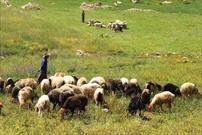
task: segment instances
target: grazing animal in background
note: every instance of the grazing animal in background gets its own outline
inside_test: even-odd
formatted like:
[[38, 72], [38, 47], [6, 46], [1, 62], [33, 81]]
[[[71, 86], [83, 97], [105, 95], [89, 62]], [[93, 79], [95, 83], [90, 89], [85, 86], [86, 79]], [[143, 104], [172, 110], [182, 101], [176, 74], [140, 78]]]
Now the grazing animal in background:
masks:
[[124, 88], [122, 84], [121, 80], [117, 79], [117, 80], [110, 79], [106, 81], [106, 85], [105, 90], [109, 91], [107, 92], [112, 92], [112, 95], [115, 95], [115, 93], [120, 92], [124, 92]]
[[26, 102], [30, 99], [32, 102], [33, 104], [34, 97], [34, 93], [32, 88], [28, 86], [25, 87], [21, 89], [20, 90], [18, 94], [18, 98], [20, 105], [20, 107], [24, 107], [22, 106], [25, 105]]
[[168, 91], [164, 91], [164, 92], [159, 93], [154, 96], [151, 102], [148, 107], [148, 110], [151, 111], [157, 106], [159, 111], [159, 106], [162, 112], [163, 111], [164, 111], [162, 107], [162, 104], [167, 104], [168, 106], [169, 111], [171, 112], [171, 109], [172, 105], [171, 105], [174, 100], [175, 96], [174, 94]]
[[2, 112], [3, 104], [4, 103], [0, 102], [0, 115]]
[[38, 114], [42, 116], [44, 111], [47, 110], [49, 113], [50, 111], [50, 105], [51, 107], [50, 101], [48, 95], [42, 95], [38, 100], [34, 108], [35, 108], [35, 111], [39, 113]]
[[180, 91], [183, 97], [192, 96], [193, 95], [197, 95], [201, 96], [201, 95], [198, 90], [195, 84], [189, 82], [185, 82], [187, 83], [182, 84], [180, 88]]
[[168, 83], [163, 86], [163, 91], [169, 91], [177, 96], [181, 96], [181, 93], [178, 86], [171, 83]]
[[2, 92], [4, 88], [5, 82], [0, 76], [0, 92]]
[[88, 81], [87, 80], [85, 77], [80, 77], [82, 78], [79, 78], [77, 82], [77, 86], [79, 86], [79, 87], [85, 84], [87, 84]]
[[141, 94], [141, 89], [138, 84], [138, 87], [137, 85], [132, 83], [129, 83], [125, 85], [124, 90], [125, 95], [128, 96], [133, 97], [139, 94]]
[[85, 107], [88, 103], [88, 98], [86, 96], [80, 95], [74, 95], [76, 96], [72, 96], [67, 99], [62, 106], [60, 110], [62, 120], [64, 118], [64, 114], [69, 110], [71, 111], [71, 116], [73, 116], [74, 112], [76, 109], [80, 111], [78, 112], [85, 111]]
[[151, 94], [149, 90], [148, 89], [144, 89], [142, 93], [140, 94], [142, 95], [137, 95], [132, 98], [130, 102], [127, 110], [128, 110], [131, 115], [132, 113], [132, 115], [137, 113], [138, 109], [139, 111], [139, 115], [142, 116], [142, 115], [141, 111], [145, 109], [146, 109], [146, 105], [148, 105], [150, 101]]
[[43, 79], [40, 84], [41, 89], [44, 94], [47, 94], [52, 88], [52, 81], [49, 77], [49, 79]]

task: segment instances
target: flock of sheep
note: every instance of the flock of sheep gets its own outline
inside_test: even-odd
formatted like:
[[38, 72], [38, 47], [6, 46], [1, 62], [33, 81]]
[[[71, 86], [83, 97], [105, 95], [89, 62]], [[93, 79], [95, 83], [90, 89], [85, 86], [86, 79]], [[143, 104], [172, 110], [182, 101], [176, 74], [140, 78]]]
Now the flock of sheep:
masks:
[[[14, 81], [11, 77], [4, 81], [1, 77], [0, 80], [0, 91], [11, 97], [11, 101], [18, 103], [20, 107], [31, 106], [28, 103], [29, 99], [33, 105], [33, 101], [37, 99], [37, 103], [35, 105], [35, 111], [39, 113], [42, 116], [46, 110], [50, 112], [51, 108], [51, 104], [53, 104], [53, 111], [58, 106], [62, 119], [70, 111], [72, 116], [76, 110], [79, 114], [85, 112], [85, 108], [88, 104], [90, 100], [95, 102], [94, 103], [105, 112], [111, 111], [110, 110], [109, 106], [105, 99], [105, 95], [112, 95], [114, 96], [119, 95], [129, 97], [131, 98], [127, 110], [131, 114], [137, 114], [139, 111], [139, 116], [143, 116], [141, 112], [146, 110], [151, 111], [155, 108], [160, 109], [163, 111], [162, 104], [167, 104], [170, 112], [171, 110], [171, 106], [176, 96], [181, 96], [185, 97], [195, 95], [201, 96], [201, 95], [195, 85], [195, 84], [188, 82], [183, 84], [179, 87], [171, 83], [168, 83], [163, 86], [155, 82], [149, 82], [145, 83], [144, 89], [142, 90], [137, 79], [134, 78], [129, 80], [127, 78], [123, 77], [119, 79], [110, 79], [106, 80], [102, 77], [93, 77], [89, 82], [85, 77], [77, 78], [76, 76], [64, 75], [66, 74], [58, 71], [55, 75], [43, 80], [39, 85], [34, 79], [30, 78], [20, 79]], [[35, 91], [39, 86], [41, 91], [40, 93], [44, 93], [39, 97], [36, 95], [40, 92]], [[3, 107], [3, 103], [0, 101], [0, 112]]]
[[127, 23], [124, 21], [116, 20], [113, 22], [111, 22], [106, 25], [105, 24], [101, 22], [96, 20], [91, 19], [88, 21], [88, 25], [91, 26], [93, 26], [97, 28], [108, 28], [116, 32], [123, 32], [123, 29], [127, 29]]

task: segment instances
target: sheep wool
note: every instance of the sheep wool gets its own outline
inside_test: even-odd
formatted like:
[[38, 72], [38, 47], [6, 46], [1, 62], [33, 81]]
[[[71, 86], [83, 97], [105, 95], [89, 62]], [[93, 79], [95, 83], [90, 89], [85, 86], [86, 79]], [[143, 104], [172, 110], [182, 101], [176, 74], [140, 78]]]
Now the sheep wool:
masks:
[[188, 82], [183, 84], [182, 84], [180, 88], [181, 95], [185, 97], [188, 96], [194, 95], [195, 93], [195, 95], [200, 94], [198, 91], [198, 90], [195, 85], [195, 84]]

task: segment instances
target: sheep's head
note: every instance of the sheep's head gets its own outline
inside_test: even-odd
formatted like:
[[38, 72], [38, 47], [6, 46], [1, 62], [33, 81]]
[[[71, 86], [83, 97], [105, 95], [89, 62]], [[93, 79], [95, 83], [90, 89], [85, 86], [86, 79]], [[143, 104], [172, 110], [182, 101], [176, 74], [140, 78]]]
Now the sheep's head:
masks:
[[153, 108], [152, 104], [151, 106], [150, 104], [147, 108], [148, 111], [151, 112]]
[[64, 114], [66, 110], [65, 108], [60, 108], [59, 113]]
[[0, 102], [0, 109], [3, 108], [3, 104], [4, 103]]

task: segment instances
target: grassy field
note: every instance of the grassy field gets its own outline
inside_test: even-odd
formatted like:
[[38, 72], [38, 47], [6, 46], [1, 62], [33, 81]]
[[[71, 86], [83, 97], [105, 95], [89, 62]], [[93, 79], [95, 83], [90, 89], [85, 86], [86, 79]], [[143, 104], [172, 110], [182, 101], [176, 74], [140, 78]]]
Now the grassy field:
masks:
[[[0, 7], [0, 76], [3, 78], [13, 77], [15, 79], [29, 77], [34, 77], [40, 65], [41, 60], [41, 56], [45, 48], [49, 48], [51, 55], [48, 65], [48, 74], [52, 75], [57, 71], [62, 71], [68, 74], [80, 77], [84, 76], [89, 79], [95, 76], [102, 76], [106, 78], [119, 78], [124, 76], [128, 78], [137, 78], [142, 86], [148, 81], [156, 81], [162, 84], [169, 82], [179, 85], [188, 81], [195, 83], [202, 94], [202, 0], [196, 0], [191, 4], [182, 4], [181, 0], [173, 0], [173, 3], [168, 5], [159, 5], [160, 0], [144, 0], [138, 4], [134, 4], [126, 0], [122, 0], [123, 4], [115, 8], [103, 10], [92, 10], [86, 11], [86, 20], [92, 19], [96, 19], [106, 23], [117, 19], [124, 20], [128, 23], [128, 29], [121, 33], [116, 33], [108, 29], [97, 29], [81, 23], [81, 11], [79, 7], [83, 0], [34, 0], [33, 3], [38, 4], [42, 10], [21, 10], [20, 7], [29, 1], [23, 0], [10, 0], [12, 7], [6, 8], [1, 2]], [[4, 101], [4, 106], [3, 111], [6, 116], [0, 116], [0, 135], [37, 134], [88, 134], [92, 135], [111, 134], [125, 134], [129, 135], [140, 134], [153, 134], [158, 135], [177, 134], [198, 135], [202, 134], [202, 99], [192, 98], [185, 99], [177, 98], [174, 103], [173, 108], [173, 113], [160, 113], [156, 112], [152, 113], [144, 112], [152, 119], [149, 121], [144, 121], [137, 117], [127, 116], [126, 109], [130, 98], [118, 98], [109, 96], [105, 97], [111, 108], [111, 113], [104, 113], [92, 103], [88, 104], [86, 113], [80, 118], [76, 117], [70, 118], [64, 121], [60, 121], [60, 117], [58, 113], [54, 112], [42, 118], [38, 117], [37, 113], [30, 110], [20, 109], [17, 104], [12, 104], [5, 95], [0, 94], [0, 101]], [[133, 7], [148, 9], [152, 9], [158, 12], [126, 12], [125, 10]], [[92, 55], [81, 57], [76, 55], [76, 49], [85, 50]], [[113, 4], [114, 1], [106, 0], [101, 0], [105, 4]], [[97, 2], [94, 0], [89, 0], [85, 2]]]

